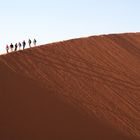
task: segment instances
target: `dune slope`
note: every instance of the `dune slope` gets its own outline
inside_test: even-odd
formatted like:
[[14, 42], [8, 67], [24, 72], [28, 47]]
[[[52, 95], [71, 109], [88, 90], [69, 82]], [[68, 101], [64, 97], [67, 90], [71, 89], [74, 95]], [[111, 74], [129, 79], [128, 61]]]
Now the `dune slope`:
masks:
[[140, 139], [140, 33], [128, 33], [130, 34], [107, 35], [76, 39], [45, 45], [6, 55], [0, 56], [0, 78], [1, 114], [0, 137], [4, 139], [48, 139], [46, 138], [55, 139], [110, 139], [115, 140]]

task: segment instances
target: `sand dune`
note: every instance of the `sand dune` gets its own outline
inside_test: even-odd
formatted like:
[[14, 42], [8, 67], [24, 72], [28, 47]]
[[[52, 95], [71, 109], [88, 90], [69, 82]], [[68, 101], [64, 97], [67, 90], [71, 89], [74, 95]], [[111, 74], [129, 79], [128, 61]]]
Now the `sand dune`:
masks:
[[4, 140], [29, 139], [39, 139], [44, 140], [48, 139], [61, 140], [65, 139], [98, 140], [140, 140], [140, 33], [129, 33], [127, 34], [105, 35], [76, 39], [49, 44], [5, 55], [0, 56], [0, 135], [0, 139]]

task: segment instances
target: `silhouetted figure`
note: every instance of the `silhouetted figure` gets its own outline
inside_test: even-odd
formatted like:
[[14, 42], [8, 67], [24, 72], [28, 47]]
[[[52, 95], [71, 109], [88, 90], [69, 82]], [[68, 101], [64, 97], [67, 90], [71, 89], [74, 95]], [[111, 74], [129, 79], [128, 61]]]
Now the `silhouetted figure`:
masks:
[[35, 38], [33, 41], [34, 46], [36, 46], [37, 41], [36, 40]]
[[16, 42], [15, 47], [15, 51], [17, 51], [17, 48], [18, 46]]
[[12, 43], [10, 45], [11, 52], [12, 52], [14, 47]]
[[30, 38], [28, 41], [29, 47], [31, 47], [32, 40], [31, 42]]
[[23, 47], [23, 51], [25, 48], [26, 44], [25, 39], [22, 43]]
[[20, 50], [22, 45], [21, 45], [20, 41], [18, 44], [19, 50]]
[[6, 50], [8, 54], [9, 52], [9, 47], [10, 46], [6, 45]]

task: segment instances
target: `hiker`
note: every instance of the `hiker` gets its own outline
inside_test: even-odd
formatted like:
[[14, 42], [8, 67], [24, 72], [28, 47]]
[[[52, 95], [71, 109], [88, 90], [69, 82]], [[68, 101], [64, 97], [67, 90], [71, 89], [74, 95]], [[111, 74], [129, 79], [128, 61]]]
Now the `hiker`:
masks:
[[6, 50], [8, 54], [9, 52], [9, 47], [10, 46], [6, 45]]
[[25, 48], [26, 44], [25, 39], [22, 43], [23, 47], [23, 51]]
[[22, 46], [20, 42], [18, 43], [19, 51], [21, 47]]
[[17, 51], [17, 48], [18, 46], [16, 42], [15, 47], [15, 51]]
[[14, 47], [12, 43], [10, 45], [11, 52], [12, 52]]
[[36, 46], [36, 42], [37, 42], [35, 38], [33, 41], [34, 46]]
[[29, 47], [31, 47], [32, 40], [31, 42], [30, 38], [28, 41]]

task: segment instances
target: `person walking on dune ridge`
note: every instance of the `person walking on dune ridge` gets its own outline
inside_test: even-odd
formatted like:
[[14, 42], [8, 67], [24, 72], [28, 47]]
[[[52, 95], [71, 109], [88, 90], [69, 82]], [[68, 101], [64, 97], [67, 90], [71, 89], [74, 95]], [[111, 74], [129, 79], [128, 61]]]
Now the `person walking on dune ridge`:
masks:
[[26, 44], [25, 39], [22, 43], [23, 47], [23, 51], [25, 48]]
[[15, 51], [17, 51], [17, 48], [18, 46], [16, 42], [15, 47]]
[[33, 41], [34, 46], [36, 46], [37, 41], [36, 40], [35, 38]]
[[9, 47], [10, 46], [6, 45], [6, 50], [8, 54], [9, 52]]
[[19, 50], [20, 50], [22, 45], [21, 45], [20, 41], [18, 44]]
[[31, 43], [32, 43], [31, 39], [28, 40], [29, 47], [31, 47]]
[[11, 52], [13, 52], [13, 49], [14, 47], [12, 43], [10, 45]]

